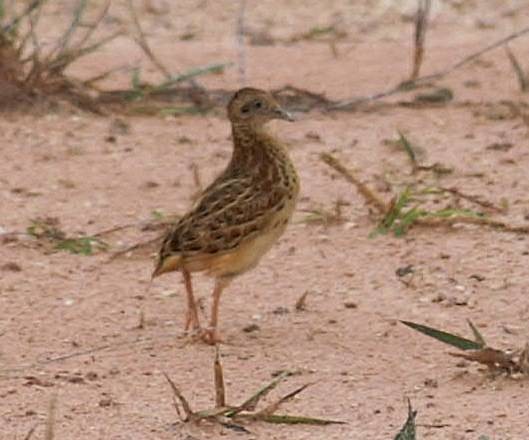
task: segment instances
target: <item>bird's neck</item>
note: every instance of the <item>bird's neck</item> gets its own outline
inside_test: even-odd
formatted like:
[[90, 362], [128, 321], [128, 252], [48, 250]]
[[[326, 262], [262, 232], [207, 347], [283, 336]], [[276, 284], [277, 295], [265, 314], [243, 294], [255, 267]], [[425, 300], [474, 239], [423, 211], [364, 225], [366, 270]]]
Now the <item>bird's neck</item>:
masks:
[[249, 124], [232, 124], [232, 133], [234, 149], [233, 151], [232, 162], [239, 165], [252, 166], [269, 162], [274, 162], [280, 156], [286, 156], [287, 153], [281, 143], [268, 133], [262, 125], [257, 126]]

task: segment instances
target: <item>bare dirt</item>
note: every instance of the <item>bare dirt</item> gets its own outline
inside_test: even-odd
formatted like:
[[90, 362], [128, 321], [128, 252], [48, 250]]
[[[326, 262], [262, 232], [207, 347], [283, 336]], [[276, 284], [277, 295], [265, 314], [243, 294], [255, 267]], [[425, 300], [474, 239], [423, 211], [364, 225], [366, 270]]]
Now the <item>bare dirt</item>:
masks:
[[[528, 381], [501, 377], [491, 378], [474, 365], [448, 356], [448, 348], [397, 323], [401, 318], [468, 335], [466, 320], [471, 319], [496, 348], [523, 347], [528, 337], [529, 237], [475, 226], [412, 229], [403, 239], [390, 235], [368, 238], [376, 225], [358, 191], [319, 160], [320, 152], [332, 152], [389, 200], [389, 190], [418, 179], [427, 185], [457, 188], [509, 209], [500, 218], [513, 224], [527, 224], [529, 216], [529, 163], [528, 126], [503, 101], [526, 102], [502, 48], [443, 79], [439, 84], [451, 88], [456, 98], [446, 105], [409, 108], [397, 104], [409, 95], [397, 95], [384, 105], [355, 112], [301, 113], [296, 124], [274, 123], [272, 129], [289, 144], [302, 181], [300, 206], [288, 231], [257, 268], [234, 282], [222, 298], [221, 325], [226, 341], [221, 350], [230, 401], [237, 404], [282, 369], [296, 372], [274, 395], [311, 381], [313, 385], [285, 407], [284, 412], [337, 419], [347, 424], [323, 427], [285, 426], [256, 423], [248, 425], [249, 435], [206, 423], [196, 426], [179, 422], [163, 372], [170, 376], [198, 410], [213, 405], [212, 348], [182, 338], [185, 300], [179, 274], [160, 277], [146, 293], [153, 262], [144, 254], [107, 262], [109, 252], [88, 256], [46, 251], [26, 237], [0, 245], [0, 439], [23, 439], [34, 425], [33, 439], [43, 439], [50, 400], [56, 397], [55, 439], [392, 439], [406, 418], [406, 396], [418, 411], [418, 439], [529, 439]], [[172, 117], [98, 116], [61, 108], [43, 115], [8, 111], [0, 117], [0, 226], [3, 232], [24, 231], [36, 217], [57, 217], [64, 232], [93, 234], [113, 226], [151, 219], [154, 212], [179, 214], [187, 210], [197, 189], [192, 170], [195, 164], [204, 184], [223, 168], [230, 155], [229, 127], [223, 113]], [[338, 99], [373, 94], [408, 77], [410, 69], [413, 2], [267, 1], [247, 4], [248, 43], [246, 50], [246, 82], [265, 89], [291, 84]], [[235, 36], [238, 2], [148, 2], [139, 9], [150, 43], [172, 72], [216, 62], [237, 61]], [[423, 72], [434, 72], [528, 23], [529, 9], [519, 1], [458, 1], [435, 4]], [[140, 51], [124, 37], [71, 68], [71, 75], [88, 76], [140, 58]], [[395, 139], [398, 129], [423, 150], [426, 164], [438, 162], [454, 171], [439, 178], [428, 172], [412, 175], [408, 157], [385, 140]], [[332, 209], [338, 199], [346, 202], [343, 222], [333, 226], [308, 223], [306, 209]], [[237, 66], [200, 80], [204, 86], [234, 90], [239, 86]], [[51, 41], [69, 12], [69, 2], [54, 2], [45, 14]], [[134, 228], [107, 237], [115, 250], [154, 235]], [[307, 32], [333, 25], [341, 35], [334, 41], [307, 38]], [[117, 1], [105, 26], [112, 28], [128, 21], [123, 5]], [[529, 46], [526, 38], [509, 45], [528, 69]], [[198, 275], [194, 283], [207, 308], [212, 284]], [[415, 272], [403, 281], [395, 271], [410, 264]], [[118, 75], [106, 85], [126, 87], [130, 78]], [[306, 310], [295, 311], [295, 302], [307, 290]], [[145, 62], [146, 78], [154, 78], [157, 72]]]

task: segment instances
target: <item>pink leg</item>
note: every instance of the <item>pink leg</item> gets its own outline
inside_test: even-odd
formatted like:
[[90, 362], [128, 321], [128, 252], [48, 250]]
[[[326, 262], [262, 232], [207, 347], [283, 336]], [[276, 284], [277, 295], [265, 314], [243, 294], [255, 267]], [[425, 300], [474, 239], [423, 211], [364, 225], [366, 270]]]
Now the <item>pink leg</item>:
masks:
[[184, 269], [182, 270], [187, 297], [187, 305], [186, 320], [185, 329], [187, 332], [190, 328], [195, 331], [200, 330], [200, 325], [196, 303], [194, 298], [190, 273]]
[[223, 291], [228, 285], [231, 281], [231, 278], [227, 277], [224, 277], [215, 279], [215, 284], [213, 292], [213, 298], [210, 321], [210, 324], [207, 330], [203, 333], [203, 338], [206, 343], [213, 345], [222, 341], [219, 334], [217, 329], [219, 308], [220, 301], [220, 297]]

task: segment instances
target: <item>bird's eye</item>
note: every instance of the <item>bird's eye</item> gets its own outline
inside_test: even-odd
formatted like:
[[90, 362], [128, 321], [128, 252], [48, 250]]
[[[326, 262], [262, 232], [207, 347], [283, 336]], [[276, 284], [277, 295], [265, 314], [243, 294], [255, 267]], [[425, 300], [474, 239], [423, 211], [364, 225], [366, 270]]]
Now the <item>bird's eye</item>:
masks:
[[256, 101], [254, 105], [256, 109], [257, 108], [258, 109], [262, 107], [262, 102], [260, 101]]

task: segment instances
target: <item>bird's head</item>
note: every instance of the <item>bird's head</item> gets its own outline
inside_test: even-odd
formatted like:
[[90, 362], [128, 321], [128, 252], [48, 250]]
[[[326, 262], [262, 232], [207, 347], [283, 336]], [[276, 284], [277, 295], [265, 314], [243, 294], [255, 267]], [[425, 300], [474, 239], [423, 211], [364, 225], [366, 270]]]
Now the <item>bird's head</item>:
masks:
[[256, 126], [261, 126], [273, 119], [280, 119], [290, 121], [295, 120], [290, 113], [283, 109], [271, 94], [262, 90], [247, 87], [239, 90], [233, 96], [228, 105], [228, 117], [233, 124], [246, 124]]

